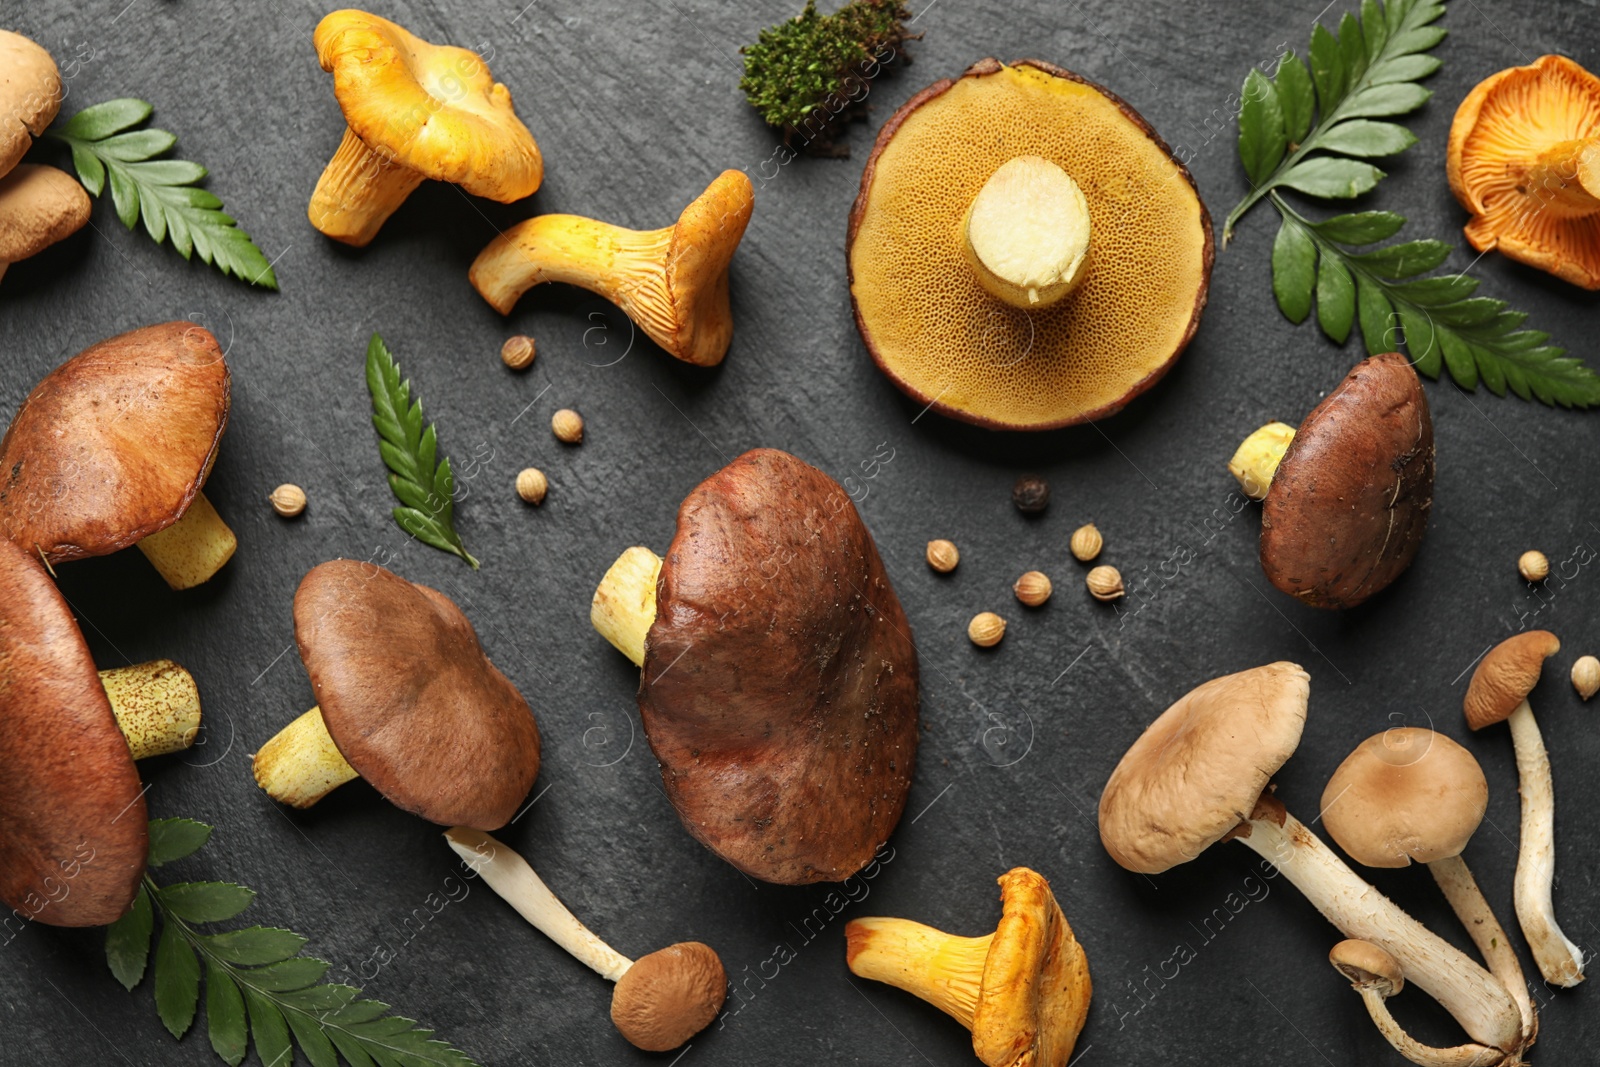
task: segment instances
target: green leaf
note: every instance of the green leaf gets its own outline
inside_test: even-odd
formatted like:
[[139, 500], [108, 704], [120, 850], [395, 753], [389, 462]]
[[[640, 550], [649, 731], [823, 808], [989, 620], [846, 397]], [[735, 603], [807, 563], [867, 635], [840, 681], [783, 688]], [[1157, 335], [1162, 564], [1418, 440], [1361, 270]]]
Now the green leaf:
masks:
[[334, 1047], [326, 1034], [317, 1027], [314, 1019], [299, 1012], [286, 1012], [286, 1019], [301, 1050], [314, 1067], [337, 1067], [338, 1057]]
[[1352, 259], [1369, 272], [1387, 280], [1399, 280], [1415, 276], [1436, 268], [1448, 258], [1451, 248], [1449, 244], [1435, 240], [1418, 240], [1389, 245], [1373, 251], [1352, 255]]
[[153, 911], [148, 891], [141, 885], [129, 913], [107, 927], [105, 950], [109, 968], [120, 983], [130, 991], [141, 981], [147, 964], [153, 927]]
[[1358, 84], [1368, 65], [1368, 56], [1364, 35], [1353, 13], [1347, 12], [1342, 16], [1338, 33], [1341, 60], [1346, 86], [1350, 87]]
[[1280, 65], [1276, 77], [1276, 85], [1281, 109], [1284, 117], [1285, 133], [1290, 144], [1297, 147], [1305, 138], [1310, 129], [1315, 105], [1315, 94], [1309, 73], [1299, 56], [1291, 53]]
[[253, 966], [275, 963], [295, 957], [307, 942], [305, 938], [289, 930], [259, 926], [254, 926], [205, 936], [202, 941], [207, 952], [225, 962], [238, 965]]
[[1326, 115], [1337, 106], [1345, 91], [1345, 75], [1342, 55], [1337, 39], [1321, 24], [1314, 26], [1310, 44], [1310, 73], [1317, 92], [1319, 109]]
[[1402, 302], [1396, 305], [1402, 326], [1402, 339], [1408, 353], [1419, 372], [1436, 378], [1442, 366], [1442, 356], [1433, 322], [1425, 310]]
[[1370, 164], [1353, 160], [1330, 157], [1314, 157], [1296, 165], [1281, 174], [1276, 182], [1312, 196], [1347, 199], [1362, 195], [1375, 187], [1383, 172]]
[[1412, 83], [1391, 83], [1365, 88], [1351, 96], [1339, 109], [1342, 118], [1396, 116], [1415, 110], [1432, 97], [1432, 91]]
[[1416, 81], [1429, 76], [1436, 72], [1442, 65], [1442, 61], [1432, 56], [1411, 55], [1396, 58], [1369, 73], [1367, 80], [1368, 85], [1382, 85], [1395, 83]]
[[95, 141], [104, 139], [147, 120], [153, 113], [153, 106], [144, 101], [131, 98], [123, 98], [104, 102], [81, 110], [66, 121], [59, 132], [62, 136], [76, 140]]
[[243, 997], [248, 1010], [251, 1035], [255, 1043], [256, 1051], [264, 1067], [291, 1067], [293, 1060], [293, 1052], [286, 1021], [283, 1012], [267, 995], [255, 992], [247, 986], [243, 990]]
[[1382, 211], [1367, 211], [1333, 216], [1315, 225], [1313, 229], [1328, 240], [1347, 245], [1364, 245], [1384, 240], [1398, 232], [1405, 223], [1404, 217], [1392, 212]]
[[1416, 144], [1417, 138], [1404, 127], [1396, 124], [1362, 119], [1356, 119], [1338, 124], [1319, 136], [1316, 145], [1318, 149], [1366, 158], [1378, 158], [1397, 154]]
[[1470, 347], [1460, 335], [1451, 330], [1438, 328], [1439, 324], [1435, 321], [1436, 333], [1445, 363], [1453, 378], [1462, 388], [1470, 390], [1475, 389], [1479, 380], [1475, 360]]
[[1409, 281], [1394, 287], [1396, 295], [1419, 307], [1432, 307], [1453, 303], [1468, 298], [1478, 287], [1478, 281], [1464, 275], [1445, 275]]
[[208, 1036], [213, 1049], [224, 1061], [235, 1067], [243, 1060], [248, 1050], [248, 1035], [245, 1007], [241, 992], [225, 968], [213, 966], [206, 971], [206, 1004]]
[[1317, 253], [1315, 243], [1304, 229], [1285, 221], [1279, 230], [1275, 240], [1272, 260], [1274, 293], [1280, 308], [1285, 316], [1295, 323], [1301, 323], [1310, 312], [1316, 272]]
[[1338, 256], [1322, 256], [1318, 264], [1316, 294], [1319, 325], [1329, 338], [1341, 344], [1346, 340], [1354, 320], [1355, 306], [1355, 286], [1350, 270]]
[[1388, 31], [1384, 13], [1377, 0], [1361, 0], [1360, 25], [1364, 40], [1366, 56], [1369, 63], [1379, 62], [1383, 52], [1383, 46], [1387, 39]]
[[189, 856], [206, 844], [212, 832], [212, 827], [201, 822], [185, 818], [152, 819], [149, 824], [148, 866], [158, 868], [164, 864]]
[[174, 1037], [181, 1038], [193, 1022], [199, 997], [200, 965], [193, 948], [184, 937], [182, 928], [174, 923], [166, 923], [158, 940], [154, 964], [154, 986], [157, 1009], [162, 1022]]
[[331, 965], [326, 961], [311, 957], [298, 956], [243, 972], [246, 982], [253, 988], [273, 992], [285, 992], [301, 989], [319, 981]]
[[158, 898], [164, 909], [186, 922], [203, 923], [222, 921], [236, 916], [249, 906], [255, 895], [253, 890], [232, 883], [212, 882], [179, 883], [158, 890]]
[[1276, 86], [1258, 69], [1252, 68], [1246, 77], [1241, 92], [1242, 103], [1239, 119], [1239, 154], [1248, 176], [1256, 183], [1264, 182], [1282, 160], [1286, 146], [1285, 121]]
[[1394, 329], [1395, 323], [1393, 306], [1379, 283], [1365, 274], [1357, 274], [1357, 317], [1366, 351], [1370, 356], [1395, 350], [1398, 346], [1395, 341], [1398, 331]]

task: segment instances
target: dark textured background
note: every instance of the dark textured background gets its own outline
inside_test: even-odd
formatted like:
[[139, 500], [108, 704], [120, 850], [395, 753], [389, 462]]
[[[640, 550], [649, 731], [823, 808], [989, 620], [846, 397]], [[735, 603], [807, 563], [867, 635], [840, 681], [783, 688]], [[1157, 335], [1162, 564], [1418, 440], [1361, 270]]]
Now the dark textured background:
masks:
[[[640, 1062], [607, 1021], [610, 990], [478, 886], [409, 936], [399, 924], [458, 869], [435, 829], [353, 783], [306, 815], [275, 808], [251, 783], [248, 754], [312, 700], [291, 642], [290, 597], [306, 569], [334, 556], [374, 557], [455, 597], [537, 713], [546, 748], [535, 806], [505, 833], [584, 920], [629, 955], [693, 937], [713, 943], [750, 1000], [685, 1052], [682, 1063], [972, 1063], [966, 1033], [926, 1004], [847, 974], [841, 928], [850, 915], [899, 914], [972, 935], [993, 927], [998, 873], [1025, 864], [1047, 874], [1089, 955], [1097, 990], [1080, 1063], [1397, 1063], [1324, 957], [1337, 935], [1280, 879], [1206, 944], [1196, 927], [1255, 871], [1254, 855], [1234, 846], [1150, 881], [1121, 871], [1100, 849], [1092, 815], [1105, 775], [1146, 722], [1203, 678], [1283, 657], [1305, 664], [1315, 681], [1305, 743], [1280, 777], [1287, 803], [1309, 821], [1329, 773], [1358, 740], [1395, 723], [1431, 724], [1468, 744], [1492, 783], [1488, 821], [1466, 854], [1508, 925], [1518, 814], [1510, 741], [1502, 727], [1468, 738], [1458, 709], [1473, 659], [1523, 619], [1564, 639], [1533, 701], [1552, 749], [1559, 802], [1557, 907], [1569, 935], [1592, 950], [1600, 941], [1600, 891], [1593, 865], [1600, 737], [1565, 679], [1575, 655], [1600, 648], [1600, 568], [1536, 597], [1514, 573], [1519, 552], [1540, 546], [1558, 567], [1581, 542], [1600, 547], [1600, 419], [1430, 383], [1440, 462], [1432, 530], [1416, 564], [1384, 597], [1343, 616], [1302, 609], [1268, 587], [1255, 560], [1258, 508], [1233, 515], [1225, 461], [1241, 436], [1272, 416], [1296, 422], [1357, 358], [1275, 311], [1266, 266], [1274, 219], [1260, 208], [1217, 261], [1209, 308], [1194, 344], [1163, 385], [1103, 425], [1037, 436], [991, 435], [919, 413], [871, 367], [850, 320], [842, 251], [846, 217], [875, 126], [916, 89], [985, 55], [1041, 57], [1103, 82], [1194, 155], [1192, 169], [1217, 222], [1244, 191], [1228, 108], [1246, 69], [1306, 40], [1321, 3], [915, 2], [915, 66], [876, 82], [849, 161], [797, 159], [764, 184], [732, 274], [737, 337], [721, 369], [686, 368], [640, 340], [624, 360], [628, 323], [595, 297], [552, 286], [502, 320], [466, 284], [466, 265], [496, 229], [536, 211], [571, 211], [642, 228], [666, 224], [724, 166], [757, 171], [776, 144], [738, 94], [738, 46], [793, 9], [789, 3], [390, 3], [382, 11], [430, 40], [487, 47], [548, 161], [545, 187], [527, 203], [501, 207], [425, 184], [365, 252], [330, 244], [305, 222], [305, 204], [343, 124], [309, 37], [325, 6], [151, 0], [0, 2], [0, 22], [50, 46], [71, 76], [65, 111], [119, 95], [143, 96], [277, 267], [282, 294], [256, 291], [122, 230], [108, 204], [97, 204], [90, 229], [9, 275], [0, 288], [0, 410], [9, 413], [44, 372], [99, 339], [152, 322], [189, 316], [217, 332], [235, 374], [232, 424], [206, 491], [240, 536], [238, 557], [207, 587], [173, 595], [137, 552], [64, 566], [60, 577], [102, 666], [169, 655], [193, 669], [206, 700], [204, 747], [144, 767], [152, 812], [215, 822], [214, 844], [174, 874], [244, 881], [261, 892], [249, 918], [295, 927], [342, 977], [392, 951], [367, 988], [491, 1065]], [[796, 931], [828, 889], [755, 886], [687, 837], [666, 803], [632, 706], [636, 672], [588, 627], [592, 586], [624, 545], [666, 545], [681, 496], [724, 461], [757, 444], [786, 448], [856, 487], [921, 645], [925, 735], [908, 811], [871, 891], [808, 944]], [[0, 1061], [152, 1064], [216, 1062], [199, 1030], [176, 1045], [156, 1019], [148, 984], [127, 995], [104, 968], [99, 933], [33, 927], [0, 951]], [[1466, 0], [1451, 4], [1435, 101], [1408, 122], [1421, 138], [1371, 200], [1410, 215], [1416, 235], [1461, 239], [1442, 161], [1452, 109], [1478, 78], [1557, 49], [1600, 69], [1600, 10], [1589, 0], [1540, 5]], [[459, 527], [483, 571], [406, 540], [393, 524], [361, 374], [365, 340], [379, 329], [413, 378], [462, 481]], [[1594, 363], [1595, 297], [1489, 255], [1471, 273]], [[1536, 986], [1544, 1011], [1539, 1063], [1588, 1063], [1600, 1034], [1589, 988], [1551, 994]], [[1114, 610], [1089, 600], [1065, 541], [1091, 518], [1106, 534], [1105, 560], [1150, 585]], [[1422, 870], [1380, 873], [1377, 884], [1455, 941], [1467, 943]], [[1055, 494], [1047, 516], [1024, 520], [1007, 496], [1024, 469], [1048, 474]], [[1197, 954], [1143, 1009], [1130, 988], [1182, 941]], [[1394, 1009], [1436, 1043], [1461, 1039], [1447, 1019], [1409, 991]], [[1038, 612], [1017, 606], [1009, 583], [1035, 566], [1056, 580], [1056, 597]], [[530, 374], [508, 373], [496, 350], [514, 329], [537, 336], [541, 354]], [[303, 484], [312, 501], [302, 521], [276, 519], [264, 497], [281, 480]], [[998, 650], [975, 651], [963, 628], [983, 608], [1012, 620]], [[548, 471], [552, 491], [542, 510], [518, 502], [511, 480], [528, 463]], [[924, 542], [942, 535], [961, 545], [961, 569], [939, 578], [921, 562]], [[547, 429], [561, 405], [585, 414], [587, 442], [567, 449]], [[797, 956], [764, 985], [752, 976], [782, 940]]]

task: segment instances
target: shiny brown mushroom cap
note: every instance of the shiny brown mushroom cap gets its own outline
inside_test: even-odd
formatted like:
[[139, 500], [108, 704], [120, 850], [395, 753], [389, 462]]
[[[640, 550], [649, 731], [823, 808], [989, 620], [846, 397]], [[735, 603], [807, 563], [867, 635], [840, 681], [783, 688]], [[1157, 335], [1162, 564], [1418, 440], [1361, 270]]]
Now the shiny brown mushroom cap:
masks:
[[1355, 748], [1330, 777], [1320, 803], [1325, 826], [1343, 850], [1360, 864], [1373, 867], [1406, 867], [1413, 861], [1426, 863], [1459, 855], [1482, 822], [1488, 798], [1487, 782], [1475, 757], [1453, 739], [1426, 728], [1398, 727], [1371, 736]]
[[295, 636], [329, 734], [350, 766], [395, 805], [435, 823], [493, 830], [509, 821], [528, 792], [539, 770], [540, 741], [532, 710], [511, 682], [488, 660], [469, 621], [448, 597], [369, 563], [337, 559], [314, 567], [302, 580], [294, 598]]
[[20, 164], [0, 179], [0, 273], [9, 264], [29, 258], [81, 229], [88, 221], [92, 204], [87, 193], [77, 180], [57, 168], [35, 164]]
[[0, 29], [0, 176], [9, 173], [31, 147], [34, 138], [40, 136], [56, 116], [62, 96], [59, 70], [49, 52], [33, 41], [12, 31]]
[[0, 443], [0, 531], [30, 552], [42, 552], [52, 563], [115, 552], [175, 522], [189, 508], [208, 475], [227, 422], [230, 400], [230, 376], [221, 350], [209, 330], [181, 320], [134, 330], [91, 346], [47, 375], [25, 400]]
[[1388, 951], [1371, 942], [1355, 939], [1347, 939], [1336, 944], [1330, 952], [1329, 959], [1334, 968], [1356, 987], [1370, 987], [1386, 998], [1398, 993], [1405, 987], [1401, 965]]
[[1468, 727], [1475, 731], [1505, 720], [1526, 698], [1539, 681], [1544, 661], [1560, 649], [1559, 639], [1550, 631], [1536, 630], [1518, 634], [1503, 641], [1485, 654], [1475, 670], [1464, 699], [1464, 712]]
[[97, 926], [112, 923], [128, 911], [144, 871], [148, 844], [147, 813], [139, 776], [84, 640], [68, 606], [40, 564], [12, 542], [0, 539], [0, 772], [0, 900], [23, 916], [56, 926]]
[[679, 1047], [711, 1023], [724, 1004], [727, 982], [723, 964], [716, 952], [701, 942], [684, 942], [653, 952], [635, 961], [615, 984], [610, 1015], [619, 1032], [636, 1047], [649, 1051], [667, 1051]]
[[660, 571], [655, 618], [646, 638], [639, 702], [646, 733], [661, 767], [665, 791], [689, 833], [753, 878], [788, 884], [842, 880], [865, 866], [898, 823], [910, 785], [917, 743], [918, 667], [910, 629], [869, 533], [844, 490], [827, 475], [784, 452], [757, 448], [701, 482], [679, 508], [677, 529]]

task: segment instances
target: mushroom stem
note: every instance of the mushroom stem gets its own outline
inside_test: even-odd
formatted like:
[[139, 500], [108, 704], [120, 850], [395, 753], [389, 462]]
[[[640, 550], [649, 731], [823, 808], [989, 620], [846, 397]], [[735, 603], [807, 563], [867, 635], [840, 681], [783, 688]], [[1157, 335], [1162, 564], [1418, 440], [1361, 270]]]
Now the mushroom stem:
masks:
[[591, 622], [594, 628], [637, 666], [643, 667], [645, 638], [656, 616], [656, 587], [663, 560], [647, 547], [635, 546], [625, 550], [607, 571], [596, 590], [591, 603]]
[[1243, 441], [1228, 464], [1229, 471], [1235, 477], [1244, 493], [1252, 499], [1260, 500], [1265, 497], [1281, 460], [1296, 434], [1296, 430], [1284, 423], [1275, 421], [1262, 426]]
[[185, 750], [193, 743], [201, 721], [200, 696], [193, 677], [182, 667], [167, 658], [98, 672], [120, 730], [127, 740], [133, 760]]
[[1385, 995], [1373, 985], [1353, 983], [1353, 987], [1360, 995], [1376, 1027], [1393, 1048], [1408, 1060], [1424, 1067], [1493, 1067], [1504, 1062], [1509, 1058], [1505, 1052], [1479, 1044], [1467, 1044], [1446, 1048], [1424, 1045], [1410, 1036], [1388, 1010]]
[[188, 508], [176, 522], [139, 540], [137, 546], [173, 590], [186, 590], [209, 580], [233, 555], [237, 546], [236, 536], [203, 493], [197, 493]]
[[1087, 272], [1090, 248], [1091, 223], [1087, 201], [1080, 187], [1059, 165], [1037, 156], [1027, 155], [1009, 159], [990, 176], [971, 203], [962, 224], [963, 253], [975, 277], [988, 293], [1012, 306], [1028, 310], [1042, 310], [1066, 296], [1080, 284]]
[[257, 784], [275, 800], [300, 809], [311, 807], [336, 788], [360, 776], [342, 755], [327, 731], [320, 707], [315, 705], [273, 736], [253, 757], [253, 772]]
[[1542, 209], [1559, 218], [1580, 218], [1600, 213], [1600, 138], [1591, 137], [1559, 142], [1541, 153], [1527, 174], [1527, 186], [1539, 201]]
[[374, 151], [347, 127], [340, 145], [319, 179], [308, 208], [308, 217], [314, 227], [327, 236], [355, 247], [363, 247], [371, 242], [386, 220], [393, 214], [424, 179], [424, 175], [400, 164], [391, 157]]
[[1510, 993], [1519, 1010], [1524, 1040], [1530, 1042], [1536, 1031], [1537, 1017], [1528, 994], [1525, 976], [1510, 940], [1463, 859], [1456, 855], [1430, 862], [1427, 866], [1493, 974]]
[[932, 1004], [971, 1030], [982, 982], [984, 967], [994, 934], [969, 938], [951, 935], [916, 922], [897, 918], [871, 917], [851, 920], [846, 926], [847, 966], [857, 976], [894, 986]]

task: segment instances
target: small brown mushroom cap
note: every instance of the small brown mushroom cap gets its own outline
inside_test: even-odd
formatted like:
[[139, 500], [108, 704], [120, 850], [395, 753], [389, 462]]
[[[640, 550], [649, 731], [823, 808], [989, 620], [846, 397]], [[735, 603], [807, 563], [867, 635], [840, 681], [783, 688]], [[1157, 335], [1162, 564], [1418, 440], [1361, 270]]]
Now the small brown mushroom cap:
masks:
[[485, 656], [472, 625], [448, 597], [369, 563], [337, 559], [314, 567], [303, 579], [294, 598], [295, 637], [330, 736], [350, 766], [395, 805], [435, 823], [493, 830], [509, 821], [528, 792], [540, 767], [540, 739], [531, 709], [516, 688]]
[[1379, 946], [1365, 940], [1347, 939], [1336, 944], [1329, 954], [1330, 963], [1356, 987], [1372, 987], [1384, 998], [1400, 993], [1404, 986], [1403, 970], [1395, 957]]
[[781, 450], [756, 449], [739, 457], [692, 491], [679, 508], [677, 528], [658, 577], [656, 614], [646, 638], [638, 705], [666, 792], [689, 833], [753, 878], [788, 884], [843, 880], [867, 864], [898, 822], [910, 787], [918, 737], [918, 665], [908, 623], [871, 538], [844, 489], [825, 474]]
[[14, 542], [54, 563], [118, 551], [179, 520], [202, 489], [228, 420], [231, 378], [221, 349], [207, 329], [181, 320], [135, 330], [93, 345], [46, 376], [24, 402], [0, 443], [0, 529]]
[[1192, 859], [1248, 818], [1271, 778], [1296, 750], [1304, 727], [1309, 695], [1309, 675], [1295, 663], [1277, 662], [1208, 681], [1182, 697], [1153, 722], [1128, 750], [1109, 778], [1099, 803], [1099, 827], [1103, 845], [1116, 862], [1135, 873], [1155, 874]]
[[1476, 758], [1453, 739], [1426, 728], [1399, 727], [1371, 736], [1356, 747], [1331, 776], [1321, 800], [1322, 819], [1332, 837], [1357, 862], [1370, 867], [1406, 867], [1413, 861], [1426, 863], [1459, 855], [1482, 822], [1488, 799], [1487, 782]]
[[1550, 631], [1536, 630], [1518, 634], [1505, 640], [1485, 654], [1475, 670], [1464, 699], [1463, 707], [1468, 727], [1475, 731], [1505, 720], [1526, 698], [1539, 681], [1544, 661], [1560, 649], [1559, 639]]
[[31, 147], [34, 138], [40, 136], [57, 115], [62, 95], [59, 71], [49, 52], [33, 41], [15, 32], [0, 29], [0, 176], [9, 173]]
[[57, 168], [35, 164], [19, 164], [0, 180], [0, 274], [6, 265], [26, 259], [76, 232], [87, 224], [92, 203], [79, 181]]
[[0, 742], [0, 900], [23, 916], [56, 926], [98, 926], [114, 922], [129, 910], [144, 872], [148, 845], [146, 808], [139, 776], [86, 644], [66, 602], [39, 563], [21, 548], [0, 538]]
[[1387, 353], [1361, 361], [1305, 418], [1277, 468], [1263, 503], [1259, 556], [1266, 576], [1278, 589], [1311, 606], [1336, 609], [1356, 606], [1385, 588], [1409, 566], [1423, 539], [1431, 506], [1434, 475], [1434, 444], [1430, 410], [1418, 377], [1403, 354]]
[[686, 942], [672, 945], [637, 959], [615, 984], [610, 1015], [619, 1032], [635, 1046], [647, 1051], [667, 1051], [679, 1047], [710, 1024], [725, 1002], [727, 983], [724, 965], [715, 951], [701, 942]]

